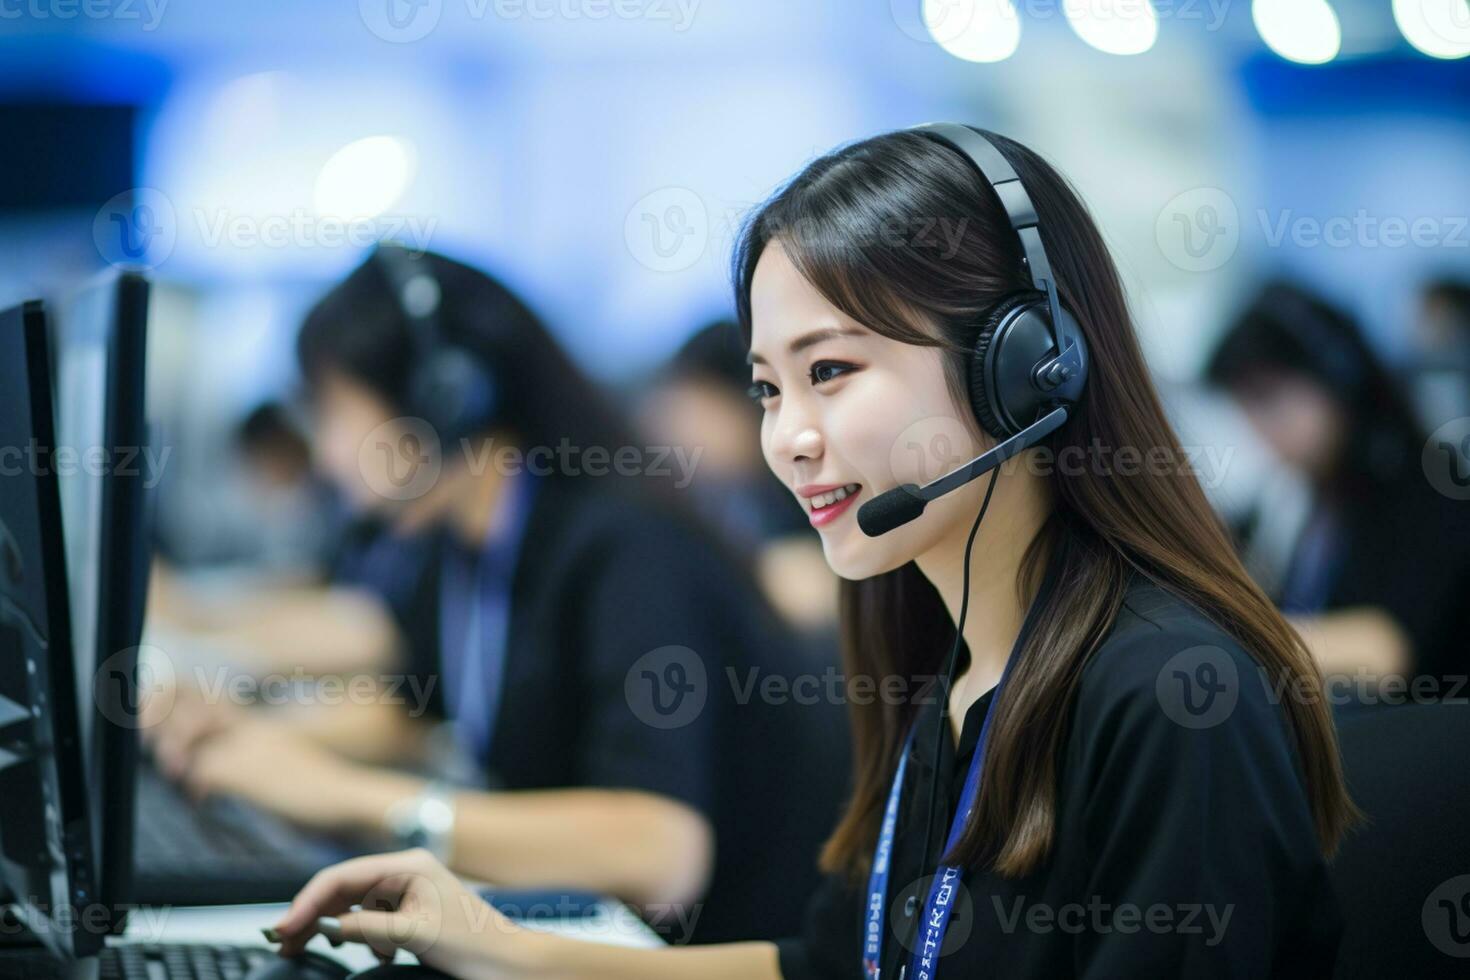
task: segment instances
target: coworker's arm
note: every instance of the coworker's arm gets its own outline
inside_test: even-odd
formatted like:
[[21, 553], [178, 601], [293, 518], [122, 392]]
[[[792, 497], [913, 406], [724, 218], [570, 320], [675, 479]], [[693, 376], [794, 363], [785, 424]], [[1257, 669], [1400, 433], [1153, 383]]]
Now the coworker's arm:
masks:
[[[277, 926], [283, 955], [298, 955], [315, 932], [318, 917], [338, 917], [344, 940], [368, 944], [382, 959], [403, 948], [423, 962], [463, 979], [529, 977], [562, 980], [601, 978], [636, 980], [684, 980], [694, 976], [716, 980], [781, 980], [774, 945], [758, 942], [696, 947], [634, 949], [565, 938], [520, 927], [506, 919], [463, 885], [425, 851], [415, 850], [352, 859], [319, 872], [299, 893]], [[376, 910], [381, 903], [394, 911]]]
[[1324, 674], [1400, 675], [1408, 671], [1413, 663], [1410, 636], [1388, 612], [1378, 607], [1360, 606], [1317, 615], [1290, 618]]
[[392, 662], [398, 635], [391, 614], [379, 598], [367, 590], [321, 585], [258, 586], [237, 590], [228, 600], [190, 594], [182, 584], [162, 584], [151, 591], [148, 613], [149, 622], [197, 636], [203, 641], [227, 646], [238, 659], [237, 666], [255, 676], [300, 671], [309, 676], [380, 669]]
[[[713, 841], [709, 825], [698, 812], [671, 798], [638, 790], [562, 789], [495, 793], [467, 791], [455, 795], [456, 823], [451, 848], [451, 865], [460, 873], [516, 887], [571, 886], [613, 895], [634, 904], [655, 906], [693, 902], [703, 891], [712, 861]], [[351, 832], [381, 839], [389, 834], [388, 811], [396, 803], [419, 795], [428, 784], [418, 777], [347, 761], [285, 726], [254, 720], [201, 741], [179, 772], [191, 794], [200, 798], [215, 794], [239, 796], [300, 825], [327, 832]]]
[[150, 692], [142, 716], [141, 733], [164, 772], [177, 778], [187, 771], [202, 743], [241, 726], [264, 725], [298, 735], [345, 758], [374, 764], [407, 764], [423, 760], [430, 726], [422, 720], [429, 694], [415, 676], [408, 676], [388, 687], [377, 678], [361, 677], [327, 680], [310, 703], [284, 705], [273, 711], [230, 700], [231, 689], [226, 686], [213, 693], [188, 685]]
[[451, 854], [457, 871], [513, 885], [553, 885], [577, 880], [582, 887], [642, 906], [680, 905], [695, 902], [704, 891], [713, 859], [713, 830], [701, 814], [675, 799], [635, 790], [568, 789], [495, 794], [473, 793], [461, 797]]
[[351, 695], [340, 703], [327, 706], [304, 706], [284, 713], [283, 721], [314, 742], [335, 752], [345, 758], [364, 763], [402, 765], [421, 762], [425, 758], [432, 724], [424, 719], [422, 699], [426, 694], [407, 681], [396, 693], [384, 687], [374, 678], [346, 678], [342, 684], [349, 689], [360, 681], [359, 691], [366, 691], [376, 684], [377, 696], [369, 698]]
[[[697, 901], [706, 883], [713, 856], [713, 835], [707, 820], [692, 808], [668, 797], [635, 790], [579, 788], [492, 793], [467, 791], [455, 794], [456, 821], [448, 860], [457, 873], [512, 887], [572, 886], [618, 897], [639, 906], [677, 905]], [[359, 832], [387, 834], [385, 815], [394, 803], [420, 793], [426, 784], [417, 778], [372, 771], [346, 801], [350, 825]]]

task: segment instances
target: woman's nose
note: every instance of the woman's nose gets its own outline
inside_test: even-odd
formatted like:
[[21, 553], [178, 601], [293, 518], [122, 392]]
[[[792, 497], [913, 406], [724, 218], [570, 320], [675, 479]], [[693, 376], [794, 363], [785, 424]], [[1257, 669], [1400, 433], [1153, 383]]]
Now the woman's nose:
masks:
[[789, 403], [780, 411], [772, 441], [773, 455], [779, 460], [789, 462], [804, 459], [812, 459], [820, 457], [823, 447], [822, 435], [814, 420], [799, 403]]

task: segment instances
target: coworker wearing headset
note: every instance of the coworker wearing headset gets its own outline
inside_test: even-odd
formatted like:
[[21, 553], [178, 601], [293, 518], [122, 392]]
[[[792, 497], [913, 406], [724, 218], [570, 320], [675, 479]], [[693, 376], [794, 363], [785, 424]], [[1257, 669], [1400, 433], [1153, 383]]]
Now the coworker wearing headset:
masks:
[[[1445, 466], [1445, 456], [1459, 447], [1427, 443], [1401, 385], [1374, 354], [1355, 319], [1318, 297], [1286, 281], [1267, 284], [1230, 325], [1207, 362], [1206, 379], [1229, 393], [1284, 466], [1296, 472], [1312, 493], [1310, 515], [1293, 543], [1274, 598], [1299, 629], [1324, 672], [1352, 677], [1407, 676], [1444, 681], [1436, 687], [1420, 684], [1421, 690], [1450, 694], [1470, 665], [1465, 645], [1470, 613], [1464, 599], [1470, 586], [1470, 504], [1447, 495], [1426, 476], [1429, 465]], [[1238, 530], [1249, 555], [1268, 500]]]
[[[421, 575], [427, 548], [412, 535], [400, 535], [377, 514], [349, 512], [341, 492], [318, 474], [292, 477], [292, 466], [312, 469], [315, 452], [287, 406], [276, 404], [257, 407], [237, 431], [237, 448], [258, 481], [297, 482], [288, 492], [312, 499], [310, 512], [292, 516], [296, 526], [267, 530], [264, 536], [282, 538], [306, 530], [305, 539], [292, 545], [297, 555], [312, 551], [314, 560], [293, 569], [270, 567], [270, 574], [234, 584], [228, 591], [191, 588], [188, 576], [179, 576], [161, 556], [149, 575], [147, 621], [177, 639], [206, 649], [229, 649], [233, 668], [256, 678], [297, 670], [308, 677], [375, 670], [392, 664], [397, 636], [390, 608], [405, 601]], [[188, 702], [180, 711], [203, 723], [208, 716], [207, 706]], [[144, 723], [141, 734], [150, 741], [157, 733], [153, 726]], [[174, 691], [188, 699], [194, 692], [185, 688]]]
[[[628, 465], [637, 446], [532, 312], [498, 282], [457, 262], [385, 246], [319, 303], [302, 326], [298, 351], [315, 406], [320, 463], [360, 508], [388, 516], [396, 528], [428, 536], [434, 555], [410, 600], [395, 610], [408, 645], [406, 675], [416, 683], [287, 715], [209, 705], [216, 722], [178, 734], [166, 718], [155, 740], [170, 769], [198, 794], [236, 794], [314, 830], [427, 843], [463, 873], [509, 887], [580, 887], [650, 907], [670, 940], [710, 940], [787, 931], [820, 878], [811, 856], [841, 803], [841, 774], [824, 775], [806, 755], [816, 728], [842, 722], [840, 707], [740, 694], [739, 682], [790, 674], [795, 641], [711, 535], [682, 515], [671, 462]], [[425, 714], [450, 718], [458, 744], [490, 777], [489, 792], [423, 780], [385, 767], [422, 756]], [[796, 801], [778, 811], [763, 806], [767, 790]]]
[[[530, 932], [441, 893], [456, 888], [421, 851], [362, 858], [324, 871], [300, 893], [282, 922], [287, 954], [300, 948], [318, 915], [342, 913], [347, 936], [387, 944], [391, 930], [426, 962], [459, 976], [662, 977], [970, 977], [1326, 975], [1331, 969], [1339, 928], [1324, 862], [1353, 818], [1319, 677], [1299, 639], [1246, 575], [1191, 472], [1127, 463], [1122, 451], [1185, 459], [1146, 372], [1115, 269], [1090, 216], [1061, 176], [1017, 142], [953, 124], [858, 141], [808, 165], [748, 222], [735, 256], [738, 310], [749, 335], [766, 461], [813, 515], [830, 564], [841, 576], [848, 671], [904, 680], [951, 667], [947, 699], [854, 706], [857, 791], [821, 857], [829, 875], [797, 939], [678, 950], [617, 950]], [[986, 454], [935, 481], [908, 444], [960, 424]], [[426, 896], [440, 893], [444, 914], [406, 940], [408, 913], [346, 910], [370, 889], [391, 897], [408, 870], [425, 876], [400, 895], [401, 908], [420, 911]], [[1093, 439], [1110, 453], [1087, 461]], [[963, 232], [946, 244], [938, 223]]]

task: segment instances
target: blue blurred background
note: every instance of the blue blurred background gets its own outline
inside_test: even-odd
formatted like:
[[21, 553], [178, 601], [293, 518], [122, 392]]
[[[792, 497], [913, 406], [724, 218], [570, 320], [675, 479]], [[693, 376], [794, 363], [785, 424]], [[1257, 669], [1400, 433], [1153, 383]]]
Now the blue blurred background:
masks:
[[[383, 236], [486, 266], [529, 299], [586, 369], [612, 385], [632, 386], [698, 326], [730, 310], [726, 258], [741, 215], [814, 156], [846, 141], [935, 118], [969, 120], [1028, 142], [1068, 173], [1098, 217], [1123, 271], [1146, 348], [1188, 442], [1210, 438], [1241, 450], [1212, 492], [1229, 511], [1270, 465], [1230, 407], [1190, 385], [1222, 324], [1264, 277], [1287, 274], [1360, 315], [1374, 344], [1391, 363], [1410, 359], [1417, 290], [1429, 277], [1470, 275], [1470, 10], [1462, 0], [1092, 0], [1071, 4], [1041, 0], [251, 0], [0, 0], [0, 105], [8, 147], [0, 156], [0, 302], [64, 292], [110, 262], [140, 262], [157, 276], [150, 398], [176, 444], [213, 444], [254, 405], [294, 387], [293, 339], [303, 311]], [[180, 457], [181, 478], [200, 488], [221, 477], [205, 452]]]

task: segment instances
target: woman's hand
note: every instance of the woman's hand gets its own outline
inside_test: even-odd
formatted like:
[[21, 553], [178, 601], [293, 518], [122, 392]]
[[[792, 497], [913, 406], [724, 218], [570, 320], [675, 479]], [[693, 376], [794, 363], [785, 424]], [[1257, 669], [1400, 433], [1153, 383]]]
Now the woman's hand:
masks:
[[156, 763], [163, 773], [174, 779], [182, 778], [196, 749], [205, 740], [224, 732], [249, 719], [249, 708], [226, 697], [210, 698], [196, 686], [171, 682], [150, 688], [142, 705], [139, 720], [140, 735], [152, 752]]
[[366, 944], [385, 962], [390, 962], [398, 948], [414, 953], [421, 962], [461, 978], [499, 978], [534, 974], [541, 949], [549, 938], [518, 927], [466, 887], [425, 849], [416, 849], [353, 859], [319, 871], [303, 888], [275, 928], [280, 935], [282, 956], [297, 955], [317, 930], [318, 917], [338, 918], [342, 940]]
[[196, 800], [218, 794], [236, 795], [301, 826], [324, 831], [367, 830], [377, 824], [386, 807], [384, 794], [401, 778], [391, 773], [377, 773], [343, 759], [291, 727], [268, 718], [247, 718], [194, 743], [177, 771], [187, 793]]

